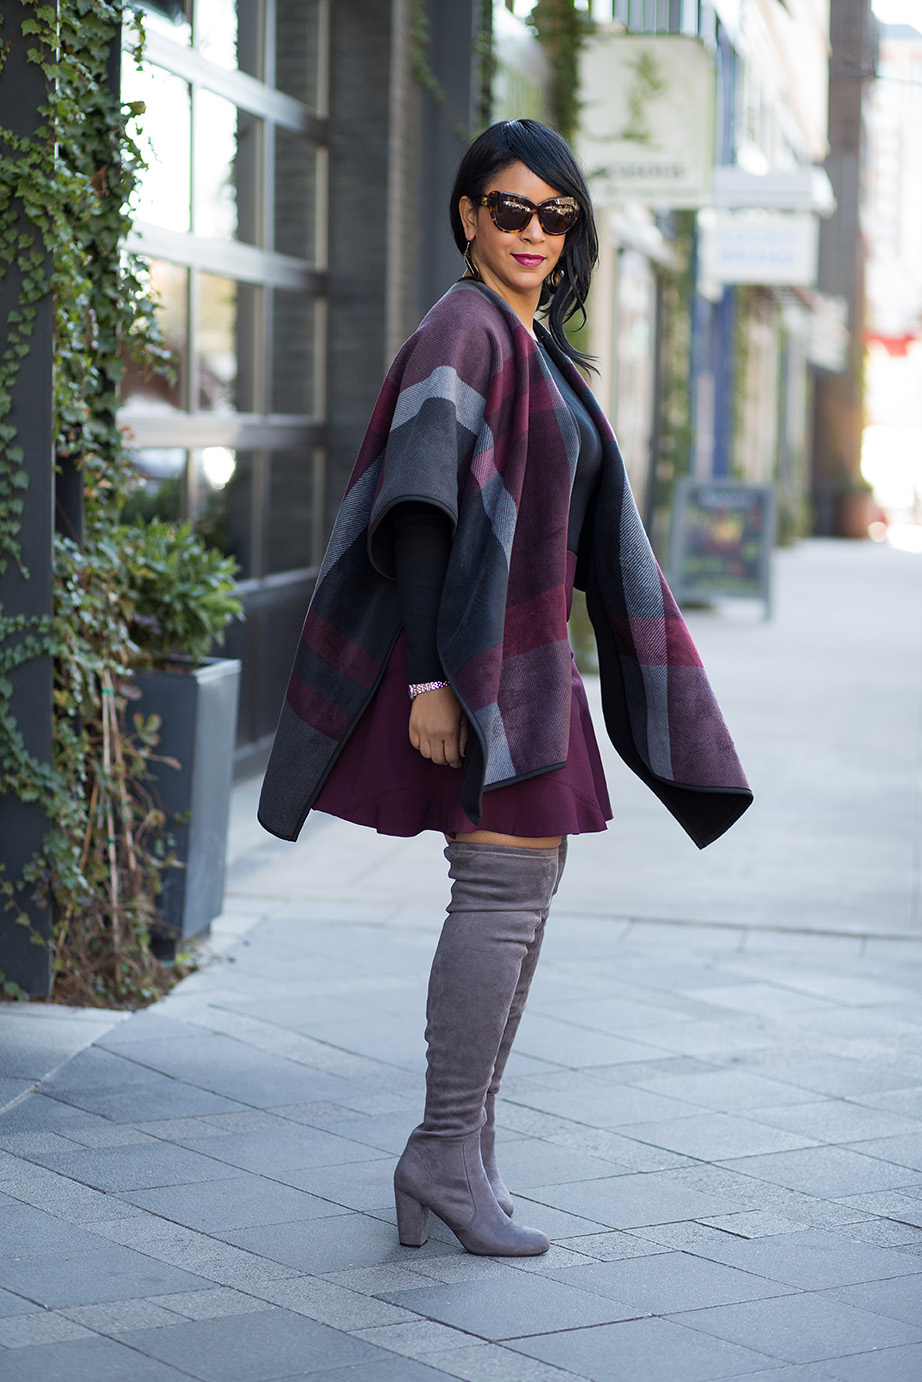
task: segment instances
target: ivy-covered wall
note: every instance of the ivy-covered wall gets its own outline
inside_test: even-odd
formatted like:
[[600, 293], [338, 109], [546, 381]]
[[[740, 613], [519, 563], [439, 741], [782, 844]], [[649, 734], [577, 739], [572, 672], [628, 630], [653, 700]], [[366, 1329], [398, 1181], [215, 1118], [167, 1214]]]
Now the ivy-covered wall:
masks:
[[[129, 1005], [150, 1000], [169, 980], [149, 951], [149, 931], [156, 918], [161, 870], [172, 865], [162, 816], [148, 790], [148, 760], [156, 748], [158, 725], [131, 717], [134, 671], [151, 663], [170, 611], [200, 614], [203, 581], [188, 589], [195, 556], [204, 561], [205, 583], [222, 603], [204, 641], [233, 613], [231, 566], [181, 529], [170, 529], [167, 544], [190, 557], [180, 581], [170, 563], [157, 564], [163, 529], [120, 522], [135, 479], [116, 420], [118, 381], [129, 357], [143, 371], [161, 369], [165, 356], [137, 262], [121, 253], [139, 154], [130, 130], [142, 110], [121, 106], [115, 62], [124, 10], [119, 0], [62, 0], [59, 6], [16, 0], [4, 9], [0, 41], [0, 284], [6, 325], [0, 347], [0, 561], [0, 810], [5, 842], [0, 867], [0, 993], [8, 997], [54, 994], [64, 1001]], [[59, 523], [52, 538], [52, 503]]]

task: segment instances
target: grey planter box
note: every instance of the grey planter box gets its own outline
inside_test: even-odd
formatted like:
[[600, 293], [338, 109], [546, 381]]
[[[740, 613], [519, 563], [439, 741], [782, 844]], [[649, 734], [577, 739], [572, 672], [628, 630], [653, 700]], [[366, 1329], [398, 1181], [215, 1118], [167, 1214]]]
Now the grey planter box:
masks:
[[200, 936], [222, 910], [227, 832], [241, 663], [237, 660], [216, 658], [189, 664], [189, 671], [156, 670], [139, 673], [135, 681], [142, 696], [133, 705], [133, 713], [159, 716], [162, 724], [156, 756], [178, 760], [180, 768], [159, 762], [152, 764], [152, 794], [167, 816], [167, 824], [184, 867], [164, 870], [161, 903], [163, 917], [159, 953], [171, 953], [180, 938]]

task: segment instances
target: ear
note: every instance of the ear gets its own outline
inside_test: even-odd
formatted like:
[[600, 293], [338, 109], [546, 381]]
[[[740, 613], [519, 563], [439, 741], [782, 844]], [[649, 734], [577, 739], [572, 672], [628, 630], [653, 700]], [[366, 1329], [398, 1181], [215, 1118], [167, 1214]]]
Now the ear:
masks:
[[465, 195], [459, 199], [458, 207], [459, 213], [468, 241], [474, 238], [477, 228], [477, 209], [471, 199]]

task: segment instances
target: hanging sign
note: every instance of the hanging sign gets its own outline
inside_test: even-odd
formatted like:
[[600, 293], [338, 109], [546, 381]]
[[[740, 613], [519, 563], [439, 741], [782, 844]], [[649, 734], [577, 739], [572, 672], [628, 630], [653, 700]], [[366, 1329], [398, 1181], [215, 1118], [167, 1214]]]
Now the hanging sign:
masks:
[[813, 286], [817, 277], [819, 228], [817, 217], [809, 211], [791, 212], [760, 210], [710, 210], [699, 215], [700, 244], [700, 268], [702, 277], [719, 283], [734, 284], [793, 286]]
[[713, 58], [699, 39], [682, 36], [637, 37], [600, 24], [582, 51], [580, 62], [581, 100], [579, 152], [597, 204], [606, 205], [635, 201], [658, 207], [699, 207], [713, 201], [715, 71]]

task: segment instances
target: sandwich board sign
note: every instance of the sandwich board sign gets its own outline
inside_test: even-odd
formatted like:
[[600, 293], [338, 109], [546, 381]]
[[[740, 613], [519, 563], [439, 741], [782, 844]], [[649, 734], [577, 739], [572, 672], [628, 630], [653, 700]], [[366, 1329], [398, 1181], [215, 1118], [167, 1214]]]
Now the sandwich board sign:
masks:
[[776, 514], [774, 487], [729, 479], [698, 480], [686, 477], [678, 483], [673, 510], [670, 552], [670, 584], [678, 603], [705, 602], [719, 598], [745, 598], [763, 601], [767, 619], [771, 613], [771, 556], [775, 542]]

